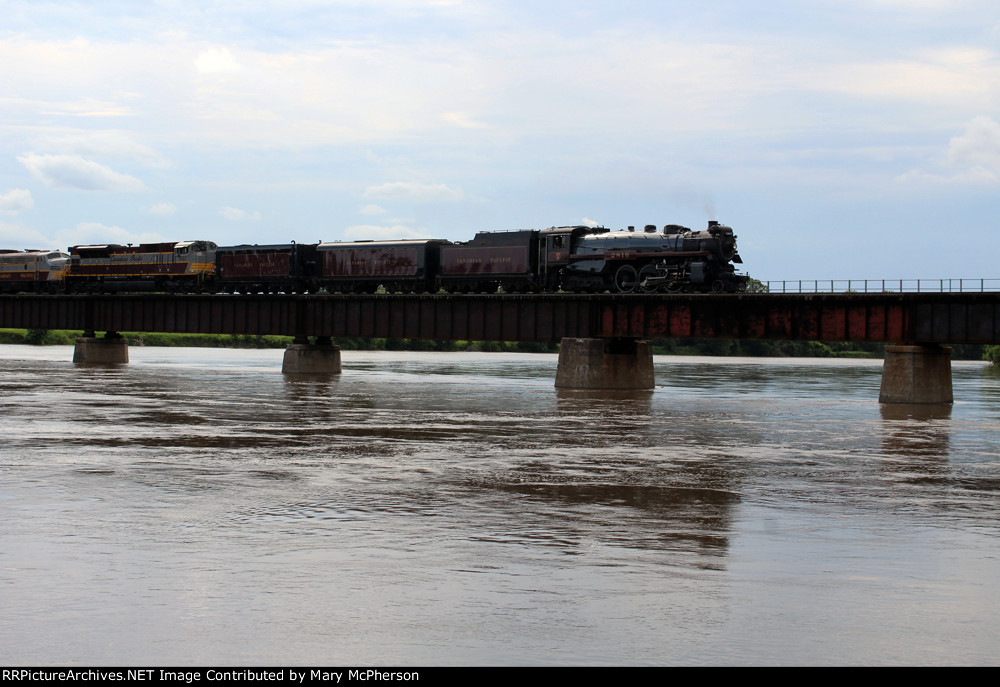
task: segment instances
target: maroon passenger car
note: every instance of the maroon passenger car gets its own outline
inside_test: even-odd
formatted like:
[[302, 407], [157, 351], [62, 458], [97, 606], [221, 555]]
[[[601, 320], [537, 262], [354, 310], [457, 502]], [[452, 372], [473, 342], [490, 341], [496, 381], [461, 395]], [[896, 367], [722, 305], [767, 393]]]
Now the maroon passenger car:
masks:
[[415, 240], [338, 242], [322, 243], [317, 246], [317, 255], [320, 268], [317, 283], [331, 292], [374, 292], [381, 284], [389, 292], [429, 292], [438, 289], [433, 279], [438, 270], [441, 249], [450, 242], [441, 239]]
[[307, 293], [316, 290], [317, 256], [316, 245], [290, 243], [277, 245], [245, 245], [220, 247], [216, 251], [216, 284], [218, 289], [231, 293], [278, 293]]
[[478, 291], [495, 292], [501, 283], [506, 291], [533, 290], [536, 286], [536, 269], [538, 261], [538, 232], [531, 230], [501, 232], [478, 232], [472, 241], [447, 245], [441, 248], [440, 286], [449, 291]]

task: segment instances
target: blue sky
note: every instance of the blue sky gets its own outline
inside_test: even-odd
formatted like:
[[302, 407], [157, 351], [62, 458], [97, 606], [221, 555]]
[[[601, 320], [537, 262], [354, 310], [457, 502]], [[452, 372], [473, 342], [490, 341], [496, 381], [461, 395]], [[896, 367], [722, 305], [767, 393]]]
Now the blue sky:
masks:
[[207, 238], [222, 244], [432, 236], [464, 241], [478, 231], [588, 223], [610, 226], [679, 223], [701, 229], [712, 218], [735, 227], [748, 274], [763, 279], [1000, 277], [1000, 5], [994, 0], [821, 0], [789, 2], [522, 2], [442, 0], [327, 1], [107, 2], [0, 1], [0, 247], [65, 247], [71, 244]]

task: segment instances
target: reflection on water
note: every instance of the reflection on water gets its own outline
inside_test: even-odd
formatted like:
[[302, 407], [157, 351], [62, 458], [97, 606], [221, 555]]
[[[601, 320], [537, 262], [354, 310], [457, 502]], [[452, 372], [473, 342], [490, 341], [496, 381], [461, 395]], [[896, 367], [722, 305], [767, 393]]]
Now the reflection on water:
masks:
[[888, 454], [893, 454], [905, 457], [946, 459], [949, 455], [951, 404], [942, 405], [932, 404], [923, 405], [909, 404], [880, 404], [880, 413], [884, 421], [883, 438], [883, 450]]
[[657, 389], [636, 394], [555, 391], [555, 355], [343, 352], [344, 374], [321, 378], [280, 375], [281, 352], [132, 348], [129, 366], [75, 368], [68, 348], [0, 347], [0, 581], [6, 592], [0, 635], [7, 663], [101, 663], [554, 664], [995, 663], [1000, 496], [1000, 379], [972, 363], [954, 363], [955, 405], [939, 409], [878, 405], [880, 362], [657, 358]]

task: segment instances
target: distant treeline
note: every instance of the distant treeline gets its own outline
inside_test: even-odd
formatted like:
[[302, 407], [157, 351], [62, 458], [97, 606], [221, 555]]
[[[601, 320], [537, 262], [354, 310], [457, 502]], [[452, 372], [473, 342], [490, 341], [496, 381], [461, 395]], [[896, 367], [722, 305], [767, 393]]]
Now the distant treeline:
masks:
[[[712, 339], [652, 339], [653, 353], [660, 355], [693, 355], [716, 356], [883, 358], [883, 344], [832, 342], [737, 340]], [[558, 343], [434, 340], [334, 338], [333, 343], [344, 350], [531, 352], [549, 353], [558, 351]], [[292, 342], [293, 337], [242, 335], [151, 333], [121, 332], [131, 346], [177, 346], [231, 348], [283, 348]], [[70, 345], [83, 333], [79, 331], [6, 329], [0, 331], [0, 343], [47, 345]], [[1000, 366], [1000, 346], [958, 344], [952, 346], [952, 358], [958, 360], [988, 360]]]

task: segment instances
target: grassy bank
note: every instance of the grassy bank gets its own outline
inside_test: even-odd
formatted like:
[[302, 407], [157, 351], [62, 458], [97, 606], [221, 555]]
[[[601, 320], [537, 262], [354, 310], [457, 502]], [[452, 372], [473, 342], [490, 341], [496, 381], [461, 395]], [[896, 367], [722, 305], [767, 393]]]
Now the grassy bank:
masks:
[[[652, 343], [654, 355], [701, 355], [714, 356], [883, 358], [883, 344], [789, 341], [668, 339], [653, 339]], [[493, 352], [557, 352], [558, 343], [431, 340], [336, 338], [332, 342], [344, 350], [477, 351]], [[144, 346], [234, 348], [283, 348], [292, 342], [292, 337], [241, 335], [153, 333], [121, 332], [131, 346]], [[83, 332], [77, 331], [8, 329], [0, 331], [0, 343], [47, 345], [71, 345]], [[1000, 346], [953, 345], [952, 357], [956, 360], [989, 360], [1000, 367]]]
[[1000, 367], [1000, 345], [993, 346], [985, 346], [984, 359], [988, 360], [995, 366]]
[[[455, 341], [412, 340], [386, 338], [378, 339], [345, 338], [334, 338], [333, 343], [345, 350], [401, 350], [434, 351], [541, 352], [553, 352], [558, 350], [558, 345], [529, 342]], [[275, 336], [120, 332], [131, 346], [199, 347], [220, 348], [285, 348], [294, 340], [291, 336]], [[83, 331], [4, 329], [0, 331], [0, 344], [71, 345], [83, 335]]]
[[[121, 332], [122, 336], [133, 346], [200, 347], [223, 348], [282, 348], [291, 343], [293, 337], [271, 336], [253, 336], [198, 334], [152, 333]], [[41, 345], [73, 345], [76, 339], [83, 335], [82, 331], [8, 329], [0, 331], [0, 343], [11, 343]]]

